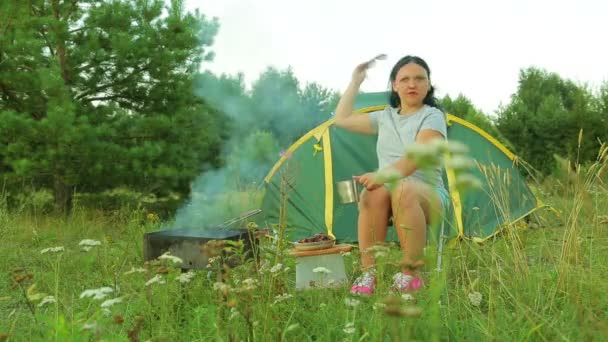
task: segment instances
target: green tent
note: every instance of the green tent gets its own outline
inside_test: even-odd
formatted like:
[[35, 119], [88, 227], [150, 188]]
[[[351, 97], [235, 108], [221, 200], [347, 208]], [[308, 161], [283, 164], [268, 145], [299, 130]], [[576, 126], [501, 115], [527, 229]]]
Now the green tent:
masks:
[[[336, 195], [336, 182], [377, 169], [376, 146], [376, 136], [364, 135], [349, 132], [334, 125], [334, 119], [330, 119], [310, 131], [293, 144], [278, 161], [265, 178], [265, 191], [262, 207], [264, 224], [272, 226], [284, 221], [288, 237], [292, 240], [322, 232], [335, 236], [339, 241], [352, 242], [357, 240], [357, 204], [341, 204]], [[497, 233], [505, 224], [517, 222], [542, 206], [530, 190], [519, 170], [517, 157], [488, 133], [458, 117], [448, 114], [448, 140], [461, 142], [469, 147], [469, 153], [479, 166], [471, 172], [483, 183], [482, 188], [460, 193], [453, 186], [453, 173], [447, 168], [443, 179], [449, 189], [454, 211], [445, 233], [449, 237], [484, 239]], [[355, 111], [362, 113], [383, 109], [388, 105], [388, 92], [360, 94], [356, 100]], [[390, 229], [388, 239], [396, 240], [394, 229]]]

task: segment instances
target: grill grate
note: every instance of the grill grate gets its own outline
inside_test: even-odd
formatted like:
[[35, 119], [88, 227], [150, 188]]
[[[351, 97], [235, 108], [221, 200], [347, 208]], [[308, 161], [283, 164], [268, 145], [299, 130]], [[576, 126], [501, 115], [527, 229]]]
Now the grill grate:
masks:
[[144, 260], [147, 261], [155, 259], [167, 252], [182, 259], [183, 263], [180, 267], [184, 269], [202, 269], [206, 268], [209, 257], [206, 252], [205, 246], [209, 241], [216, 240], [230, 240], [234, 241], [243, 240], [244, 244], [244, 251], [251, 255], [252, 251], [252, 235], [247, 229], [219, 229], [173, 229], [157, 231], [144, 234]]

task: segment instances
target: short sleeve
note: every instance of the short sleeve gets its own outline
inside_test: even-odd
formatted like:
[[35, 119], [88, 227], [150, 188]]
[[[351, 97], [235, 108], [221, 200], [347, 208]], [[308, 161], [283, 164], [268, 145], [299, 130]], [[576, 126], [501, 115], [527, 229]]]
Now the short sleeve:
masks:
[[368, 116], [370, 120], [370, 122], [372, 126], [376, 132], [378, 131], [379, 123], [382, 119], [382, 117], [381, 116], [386, 114], [386, 109], [382, 109], [384, 110], [375, 111], [368, 113]]
[[436, 108], [431, 107], [430, 113], [426, 116], [420, 126], [420, 130], [433, 130], [438, 132], [444, 136], [444, 138], [447, 138], [447, 126], [446, 117], [444, 113], [440, 110]]
[[382, 113], [382, 111], [380, 109], [379, 111], [375, 111], [368, 114], [369, 120], [369, 121], [376, 132], [378, 131], [378, 124], [380, 113]]

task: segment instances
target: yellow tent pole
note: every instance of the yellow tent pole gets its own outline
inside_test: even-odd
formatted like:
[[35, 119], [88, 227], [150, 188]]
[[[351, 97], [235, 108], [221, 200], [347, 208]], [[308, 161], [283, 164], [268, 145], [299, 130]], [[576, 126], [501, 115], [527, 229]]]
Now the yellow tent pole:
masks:
[[323, 147], [324, 165], [325, 187], [325, 224], [327, 229], [328, 235], [334, 238], [333, 229], [333, 214], [334, 200], [333, 175], [332, 152], [330, 134], [330, 130], [326, 129], [322, 136]]
[[[458, 239], [464, 238], [464, 228], [462, 216], [462, 203], [460, 194], [458, 190], [455, 185], [456, 181], [455, 173], [453, 169], [449, 167], [445, 167], [446, 177], [447, 175], [448, 187], [449, 193], [452, 200], [453, 207], [454, 213], [456, 219], [456, 223], [458, 230]], [[449, 159], [449, 154], [445, 153], [446, 165]]]
[[283, 163], [288, 159], [290, 154], [294, 153], [298, 148], [314, 136], [318, 141], [323, 133], [333, 124], [335, 120], [333, 118], [328, 120], [322, 124], [311, 130], [299, 139], [287, 149], [285, 155], [280, 157], [279, 159], [268, 173], [264, 179], [265, 183], [269, 183], [271, 179]]

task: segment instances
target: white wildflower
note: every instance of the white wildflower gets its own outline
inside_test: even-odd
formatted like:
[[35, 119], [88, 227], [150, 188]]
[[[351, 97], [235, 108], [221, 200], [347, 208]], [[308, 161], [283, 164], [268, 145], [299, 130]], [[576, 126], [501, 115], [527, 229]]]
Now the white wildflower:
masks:
[[36, 284], [31, 284], [33, 285], [29, 286], [26, 292], [26, 296], [29, 301], [35, 302], [41, 300], [45, 297], [47, 296], [47, 294], [42, 292], [38, 292]]
[[147, 272], [147, 270], [143, 268], [136, 268], [132, 267], [131, 270], [128, 271], [123, 273], [125, 275], [127, 275], [135, 273], [143, 273]]
[[101, 242], [97, 240], [89, 239], [84, 239], [79, 242], [79, 246], [86, 246], [90, 247], [97, 246], [101, 245]]
[[450, 159], [446, 161], [445, 166], [446, 168], [450, 168], [459, 171], [467, 170], [472, 168], [475, 166], [475, 162], [472, 159], [462, 155], [455, 155], [450, 158]]
[[270, 264], [268, 261], [269, 260], [263, 260], [261, 263], [259, 270], [260, 275], [261, 274], [265, 273], [268, 269]]
[[62, 246], [55, 246], [57, 247], [52, 247], [46, 248], [40, 251], [41, 254], [50, 253], [56, 253], [64, 251], [66, 249]]
[[81, 331], [84, 330], [95, 330], [97, 329], [97, 325], [94, 321], [93, 323], [88, 323], [84, 324], [82, 328], [81, 327]]
[[189, 271], [185, 273], [181, 273], [180, 275], [176, 277], [176, 280], [183, 284], [190, 282], [195, 276], [196, 275], [193, 271]]
[[180, 258], [171, 254], [170, 252], [165, 252], [165, 253], [157, 258], [160, 260], [168, 260], [174, 263], [175, 264], [182, 264], [183, 262], [184, 261]]
[[100, 287], [102, 288], [94, 289], [89, 289], [82, 292], [80, 296], [81, 299], [87, 297], [91, 297], [95, 300], [100, 300], [106, 297], [110, 292], [111, 294], [114, 290], [112, 288], [108, 287]]
[[42, 299], [42, 301], [36, 306], [41, 307], [47, 304], [56, 303], [56, 300], [54, 296], [47, 296]]
[[328, 274], [332, 271], [324, 267], [317, 267], [312, 270], [313, 273], [321, 273]]
[[410, 145], [409, 145], [405, 152], [406, 158], [413, 161], [419, 169], [429, 169], [437, 166], [441, 164], [440, 153], [437, 146], [433, 144], [419, 143], [415, 143]]
[[231, 313], [229, 317], [229, 320], [231, 320], [238, 317], [240, 314], [236, 308], [234, 307], [233, 306], [230, 310]]
[[412, 295], [408, 293], [405, 293], [401, 295], [402, 299], [406, 301], [415, 301], [415, 299]]
[[373, 254], [375, 258], [381, 258], [385, 257], [389, 254], [389, 250], [390, 251], [388, 247], [383, 245], [375, 245], [367, 249], [367, 252]]
[[145, 284], [145, 286], [149, 286], [155, 283], [162, 284], [166, 283], [165, 282], [161, 275], [157, 274], [152, 278], [148, 280]]
[[455, 186], [460, 189], [476, 188], [480, 188], [482, 187], [482, 183], [474, 176], [470, 174], [461, 174], [456, 177]]
[[91, 250], [93, 248], [89, 246], [84, 246], [80, 248], [82, 249], [81, 250], [85, 252], [87, 252]]
[[350, 323], [346, 323], [343, 329], [343, 332], [347, 334], [353, 334], [355, 331], [354, 323], [352, 322], [348, 322]]
[[106, 300], [100, 305], [102, 309], [103, 308], [108, 308], [114, 305], [115, 304], [123, 302], [121, 297], [118, 297], [116, 298]]
[[464, 144], [460, 142], [456, 141], [449, 141], [446, 146], [448, 151], [453, 154], [465, 154], [469, 152], [469, 148]]
[[398, 181], [403, 178], [403, 176], [400, 171], [399, 171], [395, 168], [387, 168], [378, 171], [375, 176], [375, 181], [379, 183], [390, 183]]
[[385, 303], [377, 302], [375, 304], [374, 302], [373, 309], [376, 310], [380, 310], [385, 308], [386, 306], [386, 304]]
[[243, 280], [242, 285], [243, 283], [243, 289], [246, 290], [252, 290], [256, 288], [257, 286], [257, 280], [250, 278], [246, 278], [248, 279]]
[[434, 139], [429, 142], [425, 144], [429, 145], [432, 148], [439, 154], [445, 153], [445, 152], [449, 151], [449, 143], [444, 139]]
[[476, 291], [476, 292], [469, 293], [468, 295], [471, 305], [478, 307], [481, 304], [482, 300], [482, 294]]
[[347, 306], [354, 307], [358, 306], [360, 303], [360, 301], [356, 299], [347, 297], [346, 299], [345, 297], [345, 303]]
[[285, 300], [286, 300], [293, 297], [293, 295], [286, 293], [282, 293], [284, 294], [277, 295], [275, 298], [275, 302], [274, 300], [273, 305]]
[[258, 281], [254, 279], [250, 278], [246, 278], [248, 279], [243, 280], [243, 284], [248, 285], [255, 285]]
[[215, 282], [213, 285], [213, 289], [217, 291], [225, 292], [231, 289], [230, 288], [227, 284], [226, 284], [222, 282]]
[[282, 269], [283, 265], [280, 263], [275, 264], [277, 265], [272, 266], [272, 268], [270, 270], [271, 273], [276, 273], [280, 271]]
[[377, 251], [374, 253], [374, 257], [378, 259], [386, 257], [389, 254], [383, 251]]

